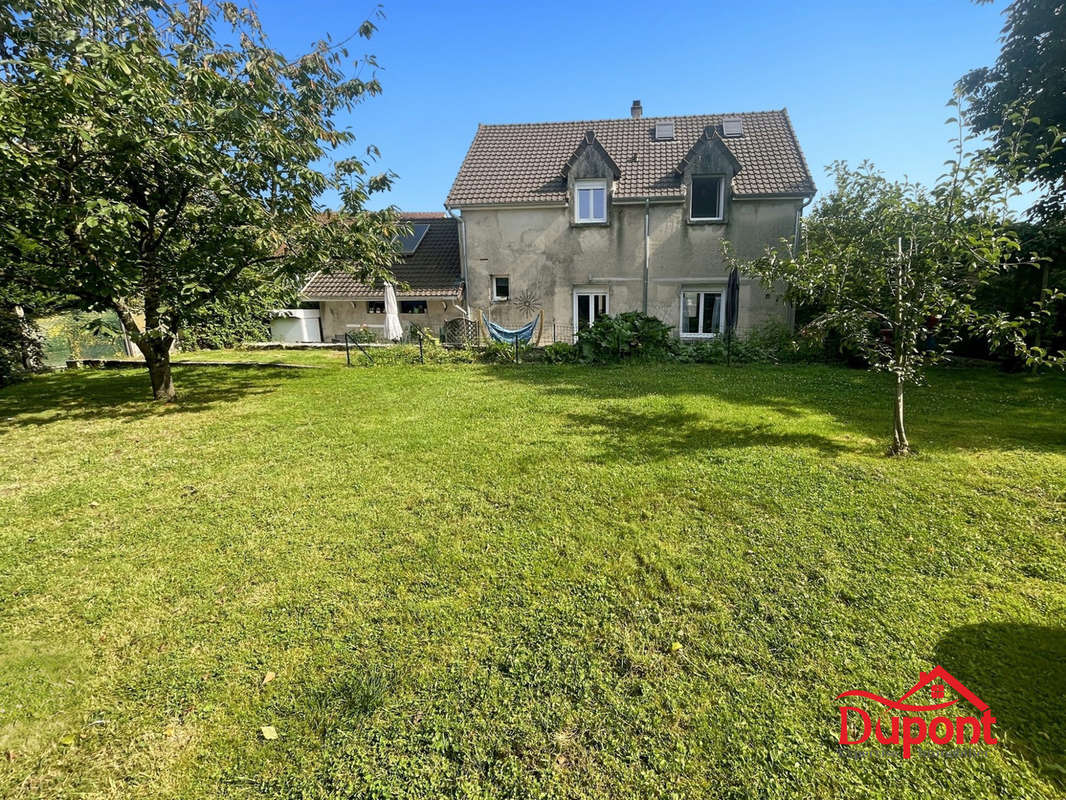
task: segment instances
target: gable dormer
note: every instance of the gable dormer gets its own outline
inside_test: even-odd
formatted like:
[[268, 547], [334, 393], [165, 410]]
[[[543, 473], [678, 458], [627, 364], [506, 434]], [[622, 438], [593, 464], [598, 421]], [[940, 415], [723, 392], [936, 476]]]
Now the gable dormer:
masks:
[[722, 224], [727, 221], [732, 192], [731, 187], [733, 178], [741, 169], [740, 163], [726, 145], [715, 128], [708, 126], [675, 169], [681, 175], [686, 207], [687, 220], [691, 224]]
[[609, 225], [609, 203], [613, 183], [621, 177], [620, 169], [596, 137], [594, 131], [588, 130], [562, 169], [567, 182], [567, 193], [571, 208], [571, 223], [577, 225]]

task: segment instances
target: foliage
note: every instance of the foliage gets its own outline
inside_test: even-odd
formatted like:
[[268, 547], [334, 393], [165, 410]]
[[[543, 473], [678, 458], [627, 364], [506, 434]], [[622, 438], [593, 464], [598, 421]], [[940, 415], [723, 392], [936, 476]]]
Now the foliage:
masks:
[[502, 342], [493, 340], [486, 343], [481, 352], [481, 359], [488, 363], [515, 363], [517, 358], [518, 363], [529, 360], [535, 346], [528, 342], [518, 341], [517, 346], [512, 342]]
[[955, 154], [948, 171], [931, 190], [910, 182], [890, 181], [867, 162], [855, 169], [840, 161], [831, 166], [836, 187], [816, 205], [805, 226], [803, 248], [794, 255], [786, 242], [739, 267], [769, 286], [787, 285], [787, 299], [795, 304], [811, 304], [823, 310], [804, 331], [819, 338], [833, 330], [874, 369], [892, 373], [896, 379], [896, 401], [893, 424], [893, 453], [905, 453], [909, 447], [903, 423], [903, 386], [920, 383], [926, 367], [943, 359], [964, 330], [980, 328], [1037, 360], [1048, 356], [1023, 340], [1030, 321], [1048, 313], [1045, 307], [1035, 307], [1028, 319], [980, 317], [973, 307], [977, 290], [991, 278], [1032, 259], [1019, 258], [1019, 239], [1008, 221], [1006, 203], [1013, 191], [979, 154], [966, 153], [961, 124]]
[[[992, 276], [976, 293], [975, 308], [986, 316], [1001, 313], [1015, 319], [1025, 318], [1036, 302], [1046, 295], [1047, 290], [1066, 287], [1066, 225], [1049, 222], [1036, 223], [1015, 223], [1013, 227], [1018, 237], [1022, 253], [1040, 253], [1040, 259], [1013, 270]], [[1027, 332], [1027, 339], [1033, 344], [1054, 352], [1066, 349], [1066, 303], [1049, 306], [1049, 313], [1035, 319]], [[999, 358], [1008, 367], [1025, 367], [1025, 354], [1016, 354], [1013, 344], [1004, 344], [996, 348], [990, 346], [987, 335], [968, 338], [956, 350], [961, 354], [987, 358]]]
[[366, 344], [376, 342], [378, 338], [377, 334], [372, 330], [366, 327], [362, 327], [357, 330], [348, 332], [349, 340], [353, 342]]
[[995, 155], [1017, 164], [1021, 169], [1018, 179], [1035, 182], [1044, 196], [1034, 209], [1039, 217], [1050, 221], [1066, 212], [1066, 149], [1048, 150], [1046, 145], [1058, 137], [1066, 126], [1066, 71], [1062, 68], [1066, 55], [1066, 18], [1060, 0], [1014, 0], [1007, 7], [1000, 54], [993, 66], [974, 69], [960, 79], [956, 87], [967, 101], [970, 125], [977, 136], [991, 136]]
[[[387, 277], [403, 224], [393, 211], [364, 211], [367, 195], [390, 184], [391, 175], [367, 176], [368, 163], [377, 150], [335, 161], [327, 174], [329, 153], [354, 141], [353, 132], [336, 127], [335, 115], [382, 91], [378, 81], [357, 71], [376, 68], [373, 56], [356, 63], [356, 77], [349, 77], [344, 43], [321, 42], [301, 58], [291, 59], [271, 48], [253, 10], [225, 3], [104, 0], [90, 5], [70, 0], [14, 1], [0, 5], [4, 57], [0, 62], [0, 190], [7, 201], [0, 205], [4, 268], [60, 296], [75, 296], [90, 310], [115, 309], [147, 359], [156, 399], [174, 399], [167, 354], [178, 333], [212, 300], [225, 304], [271, 279], [309, 274], [323, 266], [349, 268], [367, 281]], [[330, 187], [341, 192], [345, 214], [321, 215], [316, 200]], [[367, 39], [376, 27], [367, 20], [357, 33]]]
[[125, 357], [125, 353], [122, 345], [121, 332], [117, 317], [113, 312], [108, 314], [75, 311], [43, 318], [39, 323], [44, 337], [48, 360], [64, 362], [68, 359]]
[[672, 334], [672, 328], [655, 317], [631, 310], [614, 316], [604, 315], [597, 317], [593, 324], [578, 331], [577, 346], [582, 361], [593, 363], [608, 363], [626, 360], [649, 361], [662, 360], [675, 351], [677, 340]]
[[[935, 368], [910, 397], [922, 455], [885, 462], [879, 446], [890, 381], [885, 375], [821, 366], [752, 366], [729, 370], [667, 363], [594, 369], [570, 365], [344, 368], [343, 352], [270, 351], [262, 356], [338, 365], [314, 370], [175, 368], [184, 394], [179, 409], [145, 405], [139, 371], [45, 374], [0, 391], [0, 530], [2, 797], [319, 798], [557, 798], [972, 799], [1061, 797], [1065, 788], [1061, 739], [1066, 581], [1062, 498], [1066, 496], [1066, 379]], [[991, 705], [1000, 742], [967, 758], [899, 758], [899, 748], [872, 747], [848, 759], [835, 748], [835, 695], [852, 688], [897, 698], [939, 662]], [[262, 741], [262, 725], [276, 726], [279, 740]]]
[[250, 342], [270, 341], [270, 312], [277, 309], [296, 308], [299, 304], [299, 290], [301, 281], [283, 277], [259, 283], [211, 300], [193, 310], [181, 332], [179, 343], [183, 350], [232, 348]]
[[554, 364], [571, 363], [575, 362], [579, 359], [580, 351], [577, 346], [569, 342], [560, 341], [547, 345], [544, 349], [544, 355], [546, 362]]
[[0, 388], [43, 368], [43, 338], [39, 329], [17, 309], [0, 307]]

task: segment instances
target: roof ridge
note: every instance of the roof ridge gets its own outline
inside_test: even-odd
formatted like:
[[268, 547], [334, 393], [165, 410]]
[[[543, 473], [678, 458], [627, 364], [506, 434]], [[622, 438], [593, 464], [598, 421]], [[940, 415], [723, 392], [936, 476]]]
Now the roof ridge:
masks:
[[565, 120], [530, 122], [496, 123], [478, 123], [478, 128], [519, 127], [531, 127], [551, 125], [579, 125], [609, 122], [643, 122], [647, 121], [693, 119], [712, 117], [729, 117], [782, 114], [787, 117], [787, 113], [780, 109], [768, 109], [764, 110], [733, 112], [715, 112], [700, 114], [663, 115], [654, 117], [644, 116], [637, 118], [628, 117], [606, 118], [587, 120]]

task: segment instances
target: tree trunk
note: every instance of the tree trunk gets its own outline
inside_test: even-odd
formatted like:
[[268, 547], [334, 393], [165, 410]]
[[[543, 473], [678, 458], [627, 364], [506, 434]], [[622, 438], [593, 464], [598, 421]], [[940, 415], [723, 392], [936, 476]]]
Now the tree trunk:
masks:
[[[1049, 286], [1049, 280], [1050, 262], [1046, 261], [1042, 263], [1041, 286], [1040, 293], [1038, 301], [1043, 302], [1045, 294]], [[1034, 338], [1034, 346], [1039, 348], [1042, 344], [1042, 336], [1043, 322], [1040, 322], [1036, 328]], [[1032, 375], [1037, 375], [1039, 372], [1039, 363], [1034, 363], [1031, 368]]]
[[910, 450], [904, 426], [904, 381], [901, 376], [897, 376], [896, 380], [893, 421], [893, 443], [890, 453], [894, 455], [907, 455]]
[[172, 378], [170, 359], [170, 342], [166, 340], [158, 343], [151, 340], [147, 337], [142, 337], [142, 340], [137, 343], [145, 358], [150, 377], [154, 399], [159, 402], [173, 402], [177, 397]]

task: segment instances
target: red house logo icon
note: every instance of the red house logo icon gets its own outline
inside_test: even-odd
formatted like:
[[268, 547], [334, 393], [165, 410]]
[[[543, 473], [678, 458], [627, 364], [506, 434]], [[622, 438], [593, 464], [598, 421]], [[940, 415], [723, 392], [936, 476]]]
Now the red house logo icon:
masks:
[[[839, 706], [840, 718], [840, 744], [850, 746], [866, 742], [872, 733], [881, 745], [903, 744], [903, 758], [910, 758], [913, 746], [924, 741], [944, 745], [954, 742], [958, 744], [997, 744], [998, 740], [992, 735], [991, 727], [996, 721], [985, 702], [938, 664], [932, 671], [920, 673], [919, 681], [898, 700], [892, 700], [864, 690], [852, 690], [841, 693], [836, 699], [858, 697], [873, 701], [893, 710], [905, 712], [928, 712], [939, 711], [955, 705], [964, 698], [981, 716], [960, 716], [953, 719], [945, 716], [936, 716], [929, 723], [921, 716], [890, 716], [890, 732], [885, 734], [881, 719], [873, 720], [867, 711], [853, 706]], [[915, 695], [927, 687], [932, 703], [922, 704]], [[861, 722], [862, 732], [852, 740], [850, 723], [855, 720]], [[949, 700], [945, 699], [946, 687], [950, 687], [959, 697]]]

